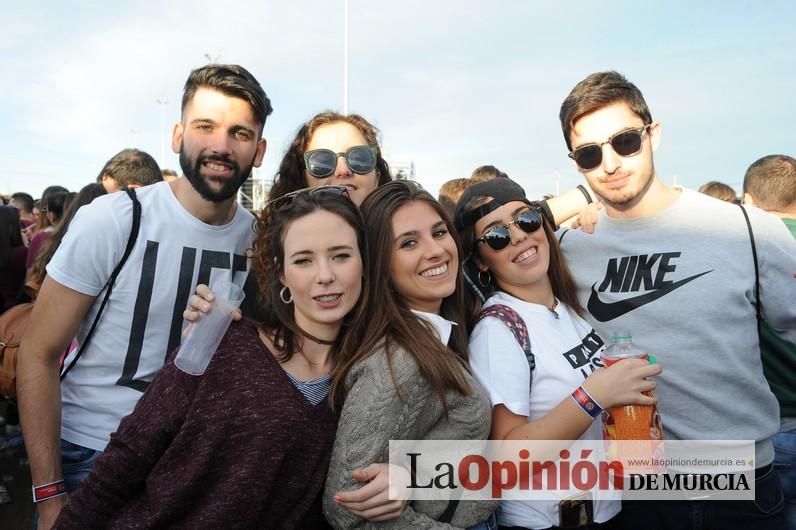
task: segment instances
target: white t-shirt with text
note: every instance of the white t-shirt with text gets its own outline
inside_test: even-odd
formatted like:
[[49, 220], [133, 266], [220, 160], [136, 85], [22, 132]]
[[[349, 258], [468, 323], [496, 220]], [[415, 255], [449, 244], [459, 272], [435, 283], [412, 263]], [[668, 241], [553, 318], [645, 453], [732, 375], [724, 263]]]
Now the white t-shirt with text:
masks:
[[[164, 182], [136, 190], [142, 209], [139, 233], [134, 248], [116, 281], [110, 298], [87, 348], [62, 383], [62, 439], [97, 450], [103, 450], [122, 418], [129, 414], [169, 354], [179, 345], [183, 323], [182, 313], [197, 283], [210, 283], [211, 276], [222, 275], [242, 286], [248, 273], [247, 252], [252, 243], [252, 214], [239, 206], [232, 221], [222, 226], [209, 225], [193, 217], [179, 202], [168, 184]], [[118, 192], [98, 198], [78, 211], [60, 247], [47, 267], [47, 273], [54, 280], [71, 289], [97, 298], [82, 323], [76, 338], [79, 345], [87, 334], [105, 294], [104, 287], [124, 253], [132, 226], [132, 201], [125, 192]], [[71, 364], [71, 354], [65, 362]]]
[[[469, 341], [469, 357], [473, 373], [488, 393], [493, 407], [501, 404], [514, 414], [528, 417], [529, 421], [539, 420], [574, 391], [592, 373], [602, 366], [600, 355], [604, 347], [603, 341], [589, 325], [565, 304], [559, 302], [554, 313], [542, 305], [529, 303], [503, 292], [498, 292], [487, 300], [483, 307], [499, 304], [508, 306], [518, 313], [527, 327], [535, 363], [532, 382], [530, 368], [525, 354], [509, 328], [497, 318], [484, 318], [475, 327]], [[515, 501], [501, 502], [498, 518], [499, 525], [535, 528], [547, 528], [559, 524], [558, 502], [553, 500]], [[621, 503], [617, 500], [600, 500], [600, 495], [595, 495], [594, 517], [596, 522], [606, 522], [620, 511]], [[582, 440], [602, 440], [602, 422], [598, 419], [580, 436]]]

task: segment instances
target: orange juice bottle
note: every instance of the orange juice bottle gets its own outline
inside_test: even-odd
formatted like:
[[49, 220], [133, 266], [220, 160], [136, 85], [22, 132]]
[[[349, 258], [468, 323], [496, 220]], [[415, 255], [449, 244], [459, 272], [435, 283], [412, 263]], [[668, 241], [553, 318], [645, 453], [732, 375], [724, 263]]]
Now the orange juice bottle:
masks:
[[[627, 405], [612, 407], [608, 410], [604, 425], [604, 437], [608, 440], [663, 440], [663, 434], [660, 415], [656, 405]], [[612, 336], [613, 342], [605, 350], [602, 355], [602, 359], [606, 367], [624, 359], [637, 358], [645, 359], [654, 363], [654, 359], [634, 345], [630, 333], [623, 332]], [[649, 390], [646, 395], [654, 395]]]

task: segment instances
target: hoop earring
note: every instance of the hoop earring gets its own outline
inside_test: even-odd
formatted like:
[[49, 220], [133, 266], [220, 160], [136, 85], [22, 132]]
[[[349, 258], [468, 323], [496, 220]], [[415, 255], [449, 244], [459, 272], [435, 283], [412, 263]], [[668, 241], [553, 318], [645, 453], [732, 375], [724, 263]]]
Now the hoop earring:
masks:
[[[280, 300], [285, 304], [289, 304], [292, 303], [293, 299], [292, 298], [292, 294], [287, 286], [283, 286], [283, 287], [280, 291], [279, 296]], [[286, 297], [285, 292], [287, 292], [287, 296]]]
[[[491, 283], [492, 279], [491, 274], [488, 270], [484, 271], [483, 270], [479, 270], [477, 274], [477, 278], [478, 282], [481, 287], [486, 287]], [[486, 280], [483, 279], [481, 275], [485, 273], [486, 275]]]

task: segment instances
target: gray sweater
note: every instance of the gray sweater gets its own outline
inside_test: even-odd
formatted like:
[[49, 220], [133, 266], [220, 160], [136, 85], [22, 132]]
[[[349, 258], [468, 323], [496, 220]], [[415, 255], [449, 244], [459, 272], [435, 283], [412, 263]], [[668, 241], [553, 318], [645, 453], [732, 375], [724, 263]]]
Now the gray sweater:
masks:
[[[641, 219], [619, 220], [602, 215], [593, 236], [570, 230], [561, 236], [562, 248], [578, 287], [579, 300], [588, 311], [588, 320], [607, 341], [613, 331], [630, 331], [637, 345], [657, 358], [663, 368], [656, 390], [666, 439], [680, 440], [756, 440], [756, 467], [765, 466], [774, 459], [770, 438], [779, 430], [779, 407], [763, 375], [754, 304], [755, 273], [749, 234], [740, 207], [685, 189], [675, 203], [664, 211]], [[796, 280], [791, 276], [796, 269], [796, 243], [780, 219], [755, 208], [747, 208], [754, 233], [760, 270], [760, 297], [767, 324], [786, 340], [796, 341]]]
[[381, 349], [353, 368], [346, 378], [348, 393], [341, 414], [326, 482], [323, 506], [326, 517], [335, 528], [434, 529], [467, 528], [487, 519], [497, 506], [497, 501], [460, 501], [450, 525], [436, 521], [449, 505], [446, 501], [410, 501], [398, 519], [381, 523], [370, 523], [359, 518], [336, 504], [334, 498], [335, 492], [353, 490], [360, 486], [352, 477], [352, 470], [378, 462], [388, 462], [389, 440], [470, 440], [487, 439], [490, 429], [491, 407], [488, 397], [477, 381], [468, 374], [467, 379], [472, 390], [470, 397], [447, 391], [448, 414], [447, 418], [439, 398], [423, 376], [413, 356], [401, 348], [393, 352], [393, 370], [400, 389], [400, 399], [391, 377], [385, 352]]

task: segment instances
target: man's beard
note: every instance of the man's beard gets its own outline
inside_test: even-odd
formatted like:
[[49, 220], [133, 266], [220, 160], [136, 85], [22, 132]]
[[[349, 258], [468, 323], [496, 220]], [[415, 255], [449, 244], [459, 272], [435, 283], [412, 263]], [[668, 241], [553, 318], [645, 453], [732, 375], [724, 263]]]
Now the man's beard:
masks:
[[650, 166], [649, 171], [644, 181], [639, 182], [637, 189], [618, 191], [616, 190], [612, 191], [600, 192], [601, 185], [589, 183], [592, 188], [602, 201], [620, 210], [625, 210], [633, 207], [641, 201], [651, 186], [655, 178], [654, 166]]
[[[182, 172], [201, 197], [210, 202], [219, 203], [227, 200], [234, 196], [251, 174], [254, 160], [242, 170], [236, 162], [227, 156], [213, 155], [199, 156], [193, 164], [185, 151], [184, 146], [181, 146], [179, 160]], [[215, 161], [230, 165], [233, 169], [233, 175], [223, 181], [221, 189], [217, 191], [210, 186], [209, 179], [201, 174], [202, 164], [207, 161]]]

